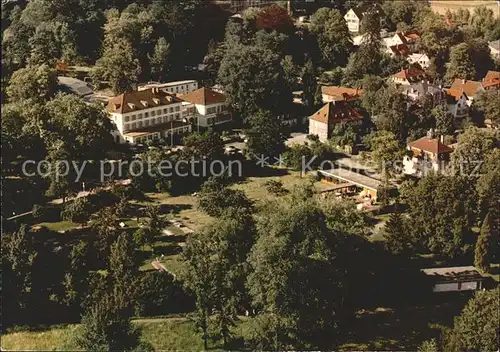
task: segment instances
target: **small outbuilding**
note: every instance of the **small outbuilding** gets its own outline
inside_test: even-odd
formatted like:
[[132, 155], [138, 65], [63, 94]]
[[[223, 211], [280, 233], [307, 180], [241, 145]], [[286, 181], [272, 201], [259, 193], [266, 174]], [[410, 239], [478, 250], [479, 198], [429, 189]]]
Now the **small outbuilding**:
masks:
[[434, 281], [433, 284], [433, 292], [441, 292], [464, 291], [478, 290], [482, 288], [485, 277], [481, 275], [475, 267], [471, 266], [463, 266], [459, 267], [455, 267], [433, 268], [421, 269], [421, 271]]

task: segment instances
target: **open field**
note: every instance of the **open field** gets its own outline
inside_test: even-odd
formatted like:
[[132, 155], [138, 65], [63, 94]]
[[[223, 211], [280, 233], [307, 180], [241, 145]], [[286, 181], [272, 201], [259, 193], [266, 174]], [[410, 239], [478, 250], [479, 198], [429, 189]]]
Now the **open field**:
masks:
[[473, 13], [475, 8], [479, 7], [484, 6], [492, 10], [497, 17], [500, 17], [500, 6], [497, 1], [487, 0], [450, 0], [441, 0], [437, 1], [435, 0], [431, 0], [431, 7], [433, 11], [444, 15], [448, 9], [453, 12], [461, 8], [466, 9]]
[[[456, 293], [449, 295], [436, 296], [434, 300], [428, 304], [411, 307], [379, 307], [358, 311], [354, 320], [348, 325], [353, 326], [343, 336], [343, 341], [339, 349], [343, 351], [354, 350], [416, 350], [422, 341], [437, 336], [441, 326], [452, 326], [454, 316], [458, 315], [466, 302], [470, 297], [470, 293]], [[182, 350], [199, 351], [203, 349], [201, 336], [194, 329], [193, 322], [184, 317], [161, 319], [140, 319], [134, 322], [143, 329], [143, 340], [151, 343], [156, 350]], [[2, 349], [7, 350], [77, 350], [73, 338], [77, 325], [62, 325], [29, 331], [7, 332], [2, 338]], [[252, 318], [244, 318], [237, 323], [233, 331], [236, 338], [248, 338], [252, 329]], [[217, 343], [209, 343], [211, 348], [220, 350], [221, 346]], [[231, 350], [242, 349], [242, 340]]]

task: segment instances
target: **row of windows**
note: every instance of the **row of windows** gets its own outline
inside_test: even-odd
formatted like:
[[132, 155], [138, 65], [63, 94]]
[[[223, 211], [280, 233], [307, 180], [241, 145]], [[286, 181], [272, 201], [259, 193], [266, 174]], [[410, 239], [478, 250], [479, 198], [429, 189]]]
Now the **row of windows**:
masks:
[[219, 106], [210, 108], [207, 109], [207, 114], [210, 114], [218, 112], [222, 112], [226, 110], [226, 106], [222, 105]]
[[159, 117], [154, 120], [147, 120], [129, 123], [126, 123], [124, 127], [125, 127], [124, 130], [128, 130], [156, 125], [164, 123], [167, 123], [172, 121], [177, 120], [181, 117], [180, 116], [179, 114], [168, 116]]
[[[147, 141], [153, 140], [157, 140], [161, 138], [163, 133], [161, 132], [157, 132], [157, 133], [150, 135], [142, 137], [138, 137], [135, 139], [135, 143], [143, 143]], [[189, 127], [184, 127], [181, 129], [176, 129], [174, 132], [174, 134], [189, 132]], [[168, 137], [169, 133], [169, 131], [165, 132], [165, 137]]]
[[133, 114], [130, 116], [125, 116], [125, 122], [134, 121], [137, 119], [147, 118], [156, 116], [169, 113], [178, 112], [180, 111], [180, 106], [176, 106], [175, 108], [173, 107], [160, 109], [151, 111], [152, 112], [144, 112], [144, 115], [143, 113]]

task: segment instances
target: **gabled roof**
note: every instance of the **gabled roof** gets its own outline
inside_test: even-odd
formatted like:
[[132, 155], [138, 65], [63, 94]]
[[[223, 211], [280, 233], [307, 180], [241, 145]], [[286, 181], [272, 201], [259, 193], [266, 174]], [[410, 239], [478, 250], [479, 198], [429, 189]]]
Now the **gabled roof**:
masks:
[[163, 106], [181, 102], [182, 101], [172, 95], [157, 89], [153, 88], [147, 90], [137, 91], [129, 91], [109, 99], [107, 107], [108, 112], [121, 114], [148, 109], [155, 107]]
[[395, 35], [400, 39], [403, 44], [407, 44], [407, 40], [403, 33], [401, 32], [397, 32]]
[[405, 44], [396, 44], [398, 45], [393, 45], [388, 48], [393, 52], [393, 54], [396, 56], [408, 57], [410, 55], [410, 51], [407, 45]]
[[187, 101], [193, 104], [202, 105], [209, 105], [223, 103], [226, 101], [226, 96], [223, 94], [215, 91], [209, 88], [201, 88], [199, 89], [184, 95], [180, 96], [181, 100]]
[[483, 80], [485, 82], [497, 80], [500, 80], [500, 72], [496, 71], [488, 71], [486, 75]]
[[449, 153], [454, 149], [442, 143], [441, 143], [439, 139], [433, 139], [426, 136], [410, 143], [409, 144], [410, 148], [415, 148], [420, 150], [429, 152], [434, 154]]
[[481, 82], [466, 80], [459, 79], [455, 79], [450, 89], [455, 90], [463, 90], [468, 97], [472, 97], [472, 98], [478, 93], [484, 90], [482, 86]]
[[462, 95], [465, 96], [466, 99], [468, 99], [467, 95], [463, 90], [455, 89], [445, 89], [445, 91], [447, 95], [447, 102], [450, 104], [454, 103], [453, 104], [458, 102], [462, 96]]
[[319, 122], [330, 125], [334, 124], [352, 122], [362, 120], [362, 115], [353, 108], [345, 101], [334, 101], [326, 104], [309, 118]]
[[362, 94], [363, 96], [363, 89], [354, 89], [346, 87], [338, 86], [322, 86], [321, 89], [322, 94], [332, 97], [334, 101], [343, 100], [355, 100], [359, 99]]
[[418, 81], [426, 77], [425, 72], [419, 69], [413, 67], [408, 69], [403, 69], [403, 70], [393, 75], [394, 78], [405, 79], [409, 81], [409, 82], [413, 82]]
[[416, 33], [404, 33], [405, 38], [408, 40], [408, 39], [413, 40], [419, 39], [421, 37]]

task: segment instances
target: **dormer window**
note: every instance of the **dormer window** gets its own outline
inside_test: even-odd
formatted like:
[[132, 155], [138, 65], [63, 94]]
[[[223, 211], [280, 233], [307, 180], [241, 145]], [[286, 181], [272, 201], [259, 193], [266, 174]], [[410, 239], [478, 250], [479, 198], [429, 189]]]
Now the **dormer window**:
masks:
[[148, 102], [143, 100], [142, 99], [141, 103], [144, 107], [148, 107]]
[[157, 105], [161, 104], [160, 103], [160, 99], [156, 98], [153, 98], [154, 103]]
[[135, 110], [136, 108], [135, 104], [132, 103], [128, 103], [128, 107], [129, 105], [130, 109]]

